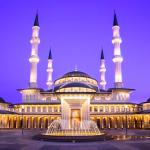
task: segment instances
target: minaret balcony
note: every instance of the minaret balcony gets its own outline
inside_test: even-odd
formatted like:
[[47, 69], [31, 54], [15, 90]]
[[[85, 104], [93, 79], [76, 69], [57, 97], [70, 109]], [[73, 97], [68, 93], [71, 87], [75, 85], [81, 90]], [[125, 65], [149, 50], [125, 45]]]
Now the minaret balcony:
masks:
[[34, 55], [31, 55], [29, 59], [30, 62], [39, 62], [39, 57]]
[[51, 81], [47, 81], [46, 84], [48, 85], [52, 85], [54, 83]]
[[52, 72], [53, 70], [53, 68], [47, 68], [47, 72]]
[[38, 43], [39, 45], [40, 41], [40, 38], [36, 37], [32, 37], [30, 40], [31, 44], [34, 43]]
[[123, 42], [122, 41], [121, 37], [117, 36], [112, 38], [112, 42], [113, 44], [118, 42], [119, 43]]
[[105, 85], [106, 83], [106, 81], [102, 81], [101, 80], [100, 85]]
[[120, 55], [117, 55], [113, 56], [112, 60], [115, 62], [122, 62], [123, 61], [123, 57]]
[[106, 70], [106, 68], [102, 67], [98, 70], [101, 72], [105, 72]]

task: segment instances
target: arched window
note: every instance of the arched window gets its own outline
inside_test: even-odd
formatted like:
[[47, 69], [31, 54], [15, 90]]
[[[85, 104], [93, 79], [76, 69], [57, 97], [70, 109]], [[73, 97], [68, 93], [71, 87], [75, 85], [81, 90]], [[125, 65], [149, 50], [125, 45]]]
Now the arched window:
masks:
[[34, 101], [35, 99], [35, 94], [33, 97]]
[[51, 97], [47, 97], [46, 100], [51, 100]]
[[28, 95], [26, 95], [26, 100], [28, 100]]
[[101, 96], [101, 100], [105, 100], [105, 99], [104, 95], [102, 98]]
[[117, 95], [116, 94], [116, 99], [119, 100], [119, 96]]
[[120, 100], [123, 100], [123, 96], [121, 94], [120, 96]]
[[124, 95], [124, 100], [126, 100], [126, 95]]
[[30, 96], [30, 101], [31, 99], [31, 94]]

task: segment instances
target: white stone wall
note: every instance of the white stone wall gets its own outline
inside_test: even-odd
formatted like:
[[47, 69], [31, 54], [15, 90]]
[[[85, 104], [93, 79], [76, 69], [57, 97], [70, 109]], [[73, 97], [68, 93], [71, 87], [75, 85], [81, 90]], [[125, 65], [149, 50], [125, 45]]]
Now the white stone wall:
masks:
[[127, 91], [113, 91], [113, 101], [124, 101], [129, 102], [130, 100], [130, 93]]
[[[26, 90], [22, 91], [22, 102], [34, 102], [35, 100], [35, 102], [39, 100], [40, 98], [40, 91], [34, 90]], [[31, 94], [31, 98], [30, 100], [30, 96]]]
[[143, 104], [143, 110], [150, 110], [150, 103], [145, 103], [147, 104]]
[[64, 99], [63, 97], [61, 100], [61, 119], [68, 120], [70, 116], [69, 117], [70, 114], [69, 109], [69, 105]]
[[81, 113], [82, 118], [80, 119], [85, 120], [90, 120], [90, 97], [88, 97], [86, 101], [82, 104], [82, 115]]
[[4, 103], [0, 103], [0, 110], [8, 110], [8, 104]]

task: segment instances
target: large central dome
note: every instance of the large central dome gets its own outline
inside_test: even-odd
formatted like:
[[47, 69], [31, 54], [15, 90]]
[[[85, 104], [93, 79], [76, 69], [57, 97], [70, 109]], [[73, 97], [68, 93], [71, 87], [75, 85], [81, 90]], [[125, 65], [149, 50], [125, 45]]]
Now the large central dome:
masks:
[[91, 78], [89, 75], [83, 72], [79, 71], [74, 71], [70, 72], [62, 76], [62, 78], [71, 77], [84, 77]]

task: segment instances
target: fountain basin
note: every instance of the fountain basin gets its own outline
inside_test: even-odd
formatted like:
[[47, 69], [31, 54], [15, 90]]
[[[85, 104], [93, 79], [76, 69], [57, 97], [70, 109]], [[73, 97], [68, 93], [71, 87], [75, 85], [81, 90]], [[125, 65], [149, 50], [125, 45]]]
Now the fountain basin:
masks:
[[86, 136], [80, 135], [75, 136], [77, 135], [69, 136], [68, 134], [67, 136], [63, 135], [65, 136], [53, 135], [47, 135], [43, 133], [43, 134], [34, 135], [33, 137], [30, 137], [35, 140], [46, 141], [61, 142], [83, 142], [98, 141], [102, 141], [113, 140], [114, 138], [110, 135], [106, 134], [108, 133], [103, 133], [100, 135], [95, 135], [91, 136], [93, 135], [88, 136], [87, 134]]

